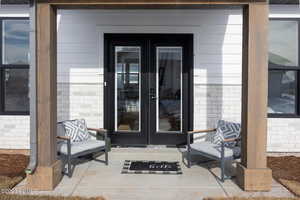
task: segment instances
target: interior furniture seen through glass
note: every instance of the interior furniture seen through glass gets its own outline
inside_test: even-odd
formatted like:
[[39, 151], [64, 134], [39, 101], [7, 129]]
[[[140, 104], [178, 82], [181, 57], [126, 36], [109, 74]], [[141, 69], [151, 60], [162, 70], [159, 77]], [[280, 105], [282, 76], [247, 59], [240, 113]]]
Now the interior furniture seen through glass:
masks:
[[5, 94], [5, 111], [12, 112], [17, 111], [21, 112], [25, 112], [29, 110], [29, 70], [27, 69], [18, 69], [14, 68], [16, 69], [5, 69], [4, 72], [4, 76], [5, 82], [4, 86]]
[[285, 113], [294, 114], [296, 110], [295, 110], [296, 88], [296, 75], [295, 71], [272, 70], [271, 70], [269, 72], [269, 85], [268, 98], [269, 104], [268, 109], [268, 113]]
[[157, 59], [157, 94], [157, 132], [172, 131], [182, 131], [182, 77], [181, 73], [182, 69], [182, 47], [156, 47]]
[[116, 92], [115, 97], [116, 98], [115, 129], [118, 131], [140, 131], [140, 71], [141, 59], [140, 57], [141, 51], [140, 47], [136, 46], [115, 46], [115, 74], [116, 72], [115, 89]]

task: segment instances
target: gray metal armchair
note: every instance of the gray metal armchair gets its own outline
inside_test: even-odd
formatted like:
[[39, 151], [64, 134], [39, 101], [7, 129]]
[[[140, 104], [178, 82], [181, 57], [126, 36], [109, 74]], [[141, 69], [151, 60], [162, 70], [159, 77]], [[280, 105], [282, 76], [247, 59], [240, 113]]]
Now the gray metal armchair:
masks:
[[216, 132], [216, 129], [209, 129], [207, 130], [199, 130], [189, 131], [187, 134], [187, 156], [188, 168], [190, 168], [192, 164], [191, 155], [191, 154], [200, 155], [220, 162], [221, 174], [221, 181], [223, 182], [227, 179], [231, 178], [232, 177], [226, 175], [225, 172], [225, 165], [226, 161], [234, 160], [235, 156], [235, 151], [238, 149], [226, 147], [226, 143], [237, 141], [241, 138], [225, 139], [224, 139], [220, 145], [215, 144], [210, 141], [205, 141], [191, 144], [191, 138], [194, 134], [205, 133], [210, 134]]
[[[105, 156], [105, 164], [108, 165], [108, 161], [109, 141], [107, 135], [107, 130], [105, 129], [88, 128], [89, 134], [94, 137], [96, 137], [100, 135], [103, 136], [104, 140], [100, 140], [90, 139], [86, 141], [74, 143], [71, 143], [71, 138], [65, 136], [63, 125], [60, 121], [57, 125], [58, 133], [57, 139], [59, 140], [58, 144], [57, 145], [57, 150], [60, 155], [64, 157], [67, 162], [67, 174], [70, 178], [72, 175], [72, 159], [78, 158], [78, 157], [94, 153], [100, 152], [104, 152]], [[93, 131], [94, 133], [90, 132]]]

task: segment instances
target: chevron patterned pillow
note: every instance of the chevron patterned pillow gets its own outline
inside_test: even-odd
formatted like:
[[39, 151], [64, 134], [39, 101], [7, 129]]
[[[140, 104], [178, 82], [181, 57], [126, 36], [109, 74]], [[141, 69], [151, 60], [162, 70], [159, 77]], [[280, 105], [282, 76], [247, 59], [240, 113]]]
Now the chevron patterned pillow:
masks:
[[[226, 139], [236, 138], [240, 137], [241, 127], [242, 126], [238, 123], [230, 122], [224, 120], [220, 120], [218, 121], [217, 130], [214, 136], [213, 137], [213, 143], [216, 144], [220, 145], [223, 140]], [[231, 148], [235, 147], [237, 143], [235, 142], [229, 142], [224, 145], [227, 147], [231, 147]]]
[[90, 136], [87, 129], [86, 123], [84, 119], [78, 119], [74, 120], [64, 121], [63, 124], [65, 129], [66, 135], [67, 136], [71, 138], [71, 142], [80, 142], [85, 141], [91, 138], [90, 137]]

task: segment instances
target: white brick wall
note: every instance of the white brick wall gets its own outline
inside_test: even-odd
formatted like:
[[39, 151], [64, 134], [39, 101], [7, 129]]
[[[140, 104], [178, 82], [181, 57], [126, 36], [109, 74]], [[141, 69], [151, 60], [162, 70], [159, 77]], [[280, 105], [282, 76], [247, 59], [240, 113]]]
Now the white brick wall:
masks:
[[93, 84], [73, 83], [58, 83], [57, 92], [58, 96], [57, 100], [58, 106], [58, 121], [73, 119], [85, 119], [87, 122], [89, 127], [93, 127], [95, 128], [99, 127], [103, 127], [103, 107], [102, 109], [103, 102], [103, 85], [98, 83]]
[[0, 116], [0, 149], [29, 149], [29, 116]]
[[196, 84], [194, 87], [195, 92], [194, 93], [194, 129], [200, 129], [215, 128], [216, 124], [219, 119], [225, 119], [230, 121], [241, 122], [241, 85], [217, 85]]
[[273, 152], [300, 152], [300, 119], [290, 118], [270, 118], [268, 121], [268, 151]]

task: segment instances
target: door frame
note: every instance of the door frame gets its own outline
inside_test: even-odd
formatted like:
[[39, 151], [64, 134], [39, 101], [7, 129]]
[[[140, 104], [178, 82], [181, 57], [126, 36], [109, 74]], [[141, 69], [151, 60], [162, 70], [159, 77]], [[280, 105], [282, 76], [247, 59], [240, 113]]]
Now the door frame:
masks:
[[[141, 140], [133, 137], [129, 142], [126, 138], [138, 133], [127, 133], [117, 134], [112, 132], [114, 125], [114, 120], [110, 120], [115, 116], [115, 112], [111, 112], [111, 102], [115, 102], [114, 91], [109, 90], [108, 84], [113, 85], [113, 89], [115, 87], [114, 82], [114, 72], [110, 72], [109, 68], [112, 64], [109, 56], [113, 51], [110, 44], [112, 40], [115, 40], [122, 43], [123, 39], [133, 40], [133, 46], [137, 46], [138, 42], [134, 40], [140, 40], [139, 44], [145, 48], [141, 53], [141, 59], [142, 67], [140, 71], [142, 76], [147, 76], [150, 71], [150, 63], [152, 62], [150, 59], [150, 45], [148, 41], [152, 40], [163, 39], [167, 40], [171, 37], [180, 39], [185, 38], [188, 43], [186, 52], [190, 59], [186, 59], [188, 68], [182, 68], [182, 76], [187, 79], [186, 86], [184, 82], [182, 87], [184, 94], [189, 96], [188, 101], [182, 102], [183, 108], [187, 113], [181, 118], [187, 117], [188, 119], [183, 120], [187, 123], [182, 125], [188, 128], [183, 132], [193, 129], [194, 105], [193, 107], [194, 97], [193, 91], [194, 83], [193, 79], [194, 59], [194, 42], [193, 33], [189, 34], [155, 33], [151, 34], [145, 33], [104, 33], [104, 83], [103, 87], [104, 91], [104, 128], [108, 130], [108, 133], [112, 141], [112, 145], [125, 146], [145, 146], [149, 144], [151, 135], [150, 130], [150, 117], [148, 116], [148, 112], [144, 112], [145, 114], [144, 119], [146, 119], [146, 123], [141, 120], [141, 127], [144, 126], [147, 132], [145, 137], [146, 141], [141, 142]], [[149, 89], [149, 81], [144, 81], [141, 76], [141, 85]], [[142, 109], [149, 109], [149, 102], [148, 100], [145, 106], [141, 105], [141, 115], [142, 113]], [[128, 41], [127, 46], [132, 45]], [[145, 91], [149, 96], [149, 91]], [[157, 144], [163, 145], [163, 142]], [[122, 141], [126, 141], [126, 143], [122, 143]], [[186, 145], [184, 144], [176, 144], [179, 145]], [[186, 133], [184, 133], [185, 137], [186, 139]], [[189, 87], [184, 89], [185, 86]], [[183, 73], [185, 71], [188, 73]]]
[[[159, 125], [155, 124], [158, 122], [157, 118], [158, 114], [156, 108], [157, 105], [152, 102], [149, 104], [151, 105], [150, 109], [151, 111], [155, 110], [156, 118], [150, 117], [149, 137], [149, 141], [151, 144], [158, 145], [168, 144], [171, 145], [173, 144], [182, 145], [186, 144], [187, 140], [186, 132], [191, 129], [189, 122], [193, 120], [193, 116], [188, 116], [192, 113], [193, 105], [193, 93], [190, 93], [189, 89], [192, 87], [193, 89], [193, 83], [192, 86], [189, 84], [193, 82], [193, 78], [192, 74], [193, 68], [193, 34], [166, 34], [164, 35], [156, 35], [151, 38], [150, 52], [154, 53], [150, 56], [151, 75], [150, 88], [158, 89], [159, 87], [157, 84], [157, 66], [157, 47], [183, 47], [182, 52], [182, 68], [181, 72], [182, 80], [181, 90], [182, 96], [181, 102], [182, 110], [182, 130], [183, 134], [179, 131], [173, 132], [167, 131], [163, 131], [157, 132], [156, 127]], [[170, 41], [169, 38], [173, 38]], [[184, 141], [184, 143], [181, 142]]]

